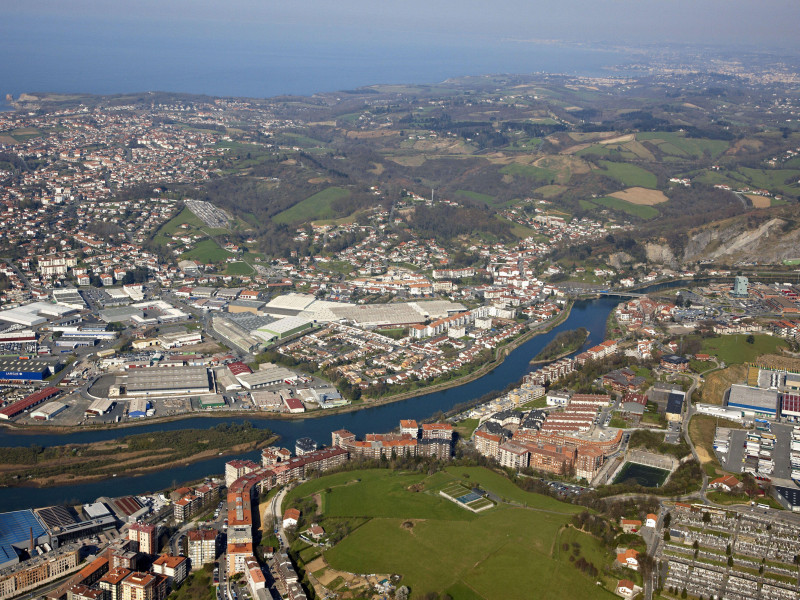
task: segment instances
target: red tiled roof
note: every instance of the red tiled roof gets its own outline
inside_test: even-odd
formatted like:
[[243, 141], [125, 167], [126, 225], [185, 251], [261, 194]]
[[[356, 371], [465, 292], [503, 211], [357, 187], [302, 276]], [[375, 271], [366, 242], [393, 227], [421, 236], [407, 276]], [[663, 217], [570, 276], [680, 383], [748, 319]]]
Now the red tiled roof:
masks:
[[298, 509], [290, 508], [285, 511], [283, 518], [284, 520], [288, 519], [292, 519], [297, 520], [300, 518], [300, 512]]

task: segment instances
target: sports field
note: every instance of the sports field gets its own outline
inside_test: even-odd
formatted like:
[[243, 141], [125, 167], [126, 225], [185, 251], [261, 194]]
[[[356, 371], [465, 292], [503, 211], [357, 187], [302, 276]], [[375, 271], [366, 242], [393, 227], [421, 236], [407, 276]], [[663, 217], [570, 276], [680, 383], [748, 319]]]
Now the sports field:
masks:
[[486, 510], [494, 506], [493, 502], [485, 498], [480, 494], [458, 482], [455, 482], [446, 486], [439, 492], [452, 500], [475, 511], [479, 511]]
[[181, 255], [181, 259], [195, 259], [204, 263], [219, 262], [233, 255], [231, 253], [223, 249], [212, 239], [204, 239], [197, 243], [195, 247]]
[[[613, 556], [592, 537], [567, 527], [570, 515], [582, 509], [545, 496], [524, 492], [503, 476], [481, 467], [452, 467], [434, 474], [385, 470], [366, 470], [335, 474], [305, 483], [290, 492], [283, 508], [287, 508], [292, 499], [318, 495], [323, 515], [320, 523], [324, 528], [342, 518], [363, 517], [365, 522], [323, 555], [332, 569], [356, 573], [390, 573], [403, 575], [401, 583], [410, 587], [414, 599], [430, 593], [449, 594], [455, 600], [591, 599], [612, 598], [613, 594], [576, 568], [561, 549], [563, 542], [577, 543], [584, 558], [594, 564], [600, 572], [613, 562]], [[440, 496], [439, 490], [470, 493], [475, 485], [520, 505], [502, 504], [475, 514]], [[613, 587], [617, 580], [601, 574], [605, 586]]]

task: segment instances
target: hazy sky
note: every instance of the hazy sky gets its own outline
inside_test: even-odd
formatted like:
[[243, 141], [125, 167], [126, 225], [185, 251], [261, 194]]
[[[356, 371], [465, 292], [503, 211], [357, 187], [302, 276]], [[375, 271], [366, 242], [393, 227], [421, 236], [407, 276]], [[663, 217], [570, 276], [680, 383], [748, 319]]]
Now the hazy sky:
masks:
[[209, 43], [220, 42], [231, 36], [256, 36], [260, 33], [274, 33], [284, 27], [302, 26], [323, 36], [363, 39], [416, 39], [421, 36], [473, 37], [478, 44], [483, 40], [544, 38], [597, 42], [707, 42], [715, 44], [745, 44], [749, 46], [800, 47], [800, 0], [372, 0], [82, 0], [0, 0], [0, 16], [28, 19], [63, 19], [66, 27], [74, 21], [108, 23], [138, 28], [157, 23], [162, 27], [192, 27], [209, 35]]
[[536, 41], [557, 40], [579, 44], [603, 42], [621, 45], [696, 43], [749, 49], [789, 49], [794, 56], [800, 48], [800, 0], [126, 0], [0, 0], [0, 97], [25, 92], [73, 92], [110, 93], [162, 90], [222, 95], [265, 96], [339, 90], [379, 83], [431, 83], [454, 77], [495, 73], [552, 72], [591, 75], [608, 72], [603, 69], [642, 57], [621, 52], [601, 52], [574, 45], [542, 45]]

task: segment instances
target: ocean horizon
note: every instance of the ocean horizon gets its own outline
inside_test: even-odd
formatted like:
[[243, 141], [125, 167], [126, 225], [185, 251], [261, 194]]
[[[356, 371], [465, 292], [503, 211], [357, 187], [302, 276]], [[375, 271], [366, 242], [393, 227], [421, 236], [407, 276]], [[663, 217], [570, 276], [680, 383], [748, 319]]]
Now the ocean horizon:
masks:
[[347, 40], [316, 36], [313, 32], [296, 30], [260, 37], [251, 34], [214, 43], [191, 31], [177, 31], [165, 38], [158, 30], [145, 34], [111, 26], [99, 31], [80, 22], [36, 23], [37, 37], [28, 34], [34, 25], [13, 17], [0, 28], [5, 37], [0, 45], [25, 58], [0, 63], [0, 103], [5, 103], [5, 94], [38, 93], [87, 93], [100, 95], [152, 91], [263, 98], [285, 95], [309, 95], [379, 84], [435, 84], [452, 78], [493, 74], [562, 73], [580, 75], [602, 75], [606, 67], [623, 63], [630, 57], [617, 52], [584, 47], [510, 40], [419, 37], [402, 42], [371, 39]]

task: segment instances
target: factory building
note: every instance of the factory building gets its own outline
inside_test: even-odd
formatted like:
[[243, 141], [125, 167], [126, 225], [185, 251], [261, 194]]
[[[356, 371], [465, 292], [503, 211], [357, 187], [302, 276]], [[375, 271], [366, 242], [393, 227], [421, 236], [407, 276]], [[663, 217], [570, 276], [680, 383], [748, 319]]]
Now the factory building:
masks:
[[85, 412], [85, 416], [90, 417], [96, 417], [105, 414], [111, 410], [115, 403], [113, 400], [107, 398], [95, 399]]
[[777, 414], [778, 400], [778, 392], [775, 390], [761, 389], [741, 384], [735, 384], [730, 387], [728, 397], [727, 406], [736, 409], [741, 409], [746, 416], [757, 416], [762, 417], [775, 418]]
[[38, 405], [49, 399], [54, 397], [61, 393], [60, 389], [53, 387], [48, 387], [0, 409], [0, 419], [9, 420]]
[[128, 414], [132, 418], [143, 418], [147, 416], [149, 411], [152, 410], [149, 402], [143, 398], [133, 398], [131, 401]]
[[36, 545], [50, 541], [43, 524], [31, 509], [10, 512], [0, 513], [0, 569], [20, 563], [20, 554], [25, 551], [33, 552]]
[[286, 338], [311, 328], [313, 324], [311, 320], [303, 317], [298, 317], [297, 316], [280, 319], [259, 328], [260, 337], [268, 337], [280, 339]]
[[781, 396], [781, 416], [785, 418], [790, 418], [795, 420], [800, 420], [800, 394], [796, 393], [783, 393]]
[[210, 388], [208, 370], [204, 367], [183, 367], [163, 368], [151, 367], [149, 368], [133, 369], [128, 371], [123, 385], [126, 394], [130, 396], [149, 396], [179, 394], [198, 394], [207, 393]]
[[269, 363], [261, 364], [259, 371], [237, 375], [237, 378], [246, 389], [254, 389], [271, 385], [279, 384], [287, 381], [296, 379], [297, 375], [288, 369]]
[[20, 382], [29, 381], [27, 382], [43, 381], [49, 376], [61, 369], [62, 365], [55, 361], [36, 358], [6, 358], [4, 357], [0, 359], [0, 381], [5, 380]]
[[261, 346], [261, 341], [250, 335], [248, 331], [232, 321], [228, 319], [220, 317], [214, 317], [211, 322], [212, 330], [235, 348], [244, 353], [254, 353], [258, 352]]
[[54, 401], [48, 403], [31, 413], [31, 418], [38, 420], [48, 421], [55, 416], [66, 409], [67, 405], [61, 402]]
[[198, 331], [187, 332], [186, 331], [161, 334], [158, 338], [159, 342], [162, 348], [167, 349], [177, 348], [189, 345], [198, 344], [202, 342], [202, 334]]
[[38, 347], [36, 334], [33, 330], [25, 329], [26, 330], [7, 331], [0, 333], [0, 351], [7, 353], [19, 352], [23, 353], [28, 352], [36, 352]]
[[46, 302], [34, 302], [29, 304], [13, 308], [0, 311], [0, 321], [3, 321], [29, 327], [45, 323], [50, 319], [60, 318], [72, 313], [76, 312], [74, 308], [53, 304]]

